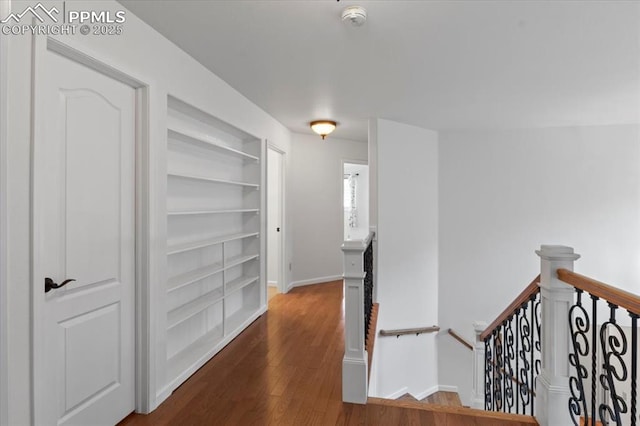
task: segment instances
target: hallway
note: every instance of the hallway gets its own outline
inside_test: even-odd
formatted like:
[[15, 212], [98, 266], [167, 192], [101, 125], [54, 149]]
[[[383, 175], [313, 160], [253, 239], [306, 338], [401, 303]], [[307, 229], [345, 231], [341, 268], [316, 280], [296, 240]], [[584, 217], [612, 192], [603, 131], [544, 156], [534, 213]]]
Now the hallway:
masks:
[[363, 424], [365, 419], [364, 407], [341, 403], [341, 365], [344, 352], [342, 301], [342, 280], [329, 283], [295, 288], [286, 295], [277, 295], [270, 300], [268, 311], [181, 386], [156, 410], [148, 416], [131, 414], [120, 425], [290, 425]]

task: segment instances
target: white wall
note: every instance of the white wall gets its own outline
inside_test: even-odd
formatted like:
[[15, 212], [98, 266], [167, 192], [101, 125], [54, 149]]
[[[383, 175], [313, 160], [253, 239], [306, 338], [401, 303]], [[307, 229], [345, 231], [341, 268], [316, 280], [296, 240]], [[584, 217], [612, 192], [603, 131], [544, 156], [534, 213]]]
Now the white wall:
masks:
[[348, 222], [348, 216], [346, 212], [343, 216], [344, 230], [344, 239], [364, 239], [369, 233], [369, 174], [368, 165], [362, 164], [344, 163], [344, 174], [348, 174], [353, 175], [356, 181], [356, 191], [357, 227], [350, 228]]
[[[492, 131], [444, 132], [440, 134], [440, 261], [439, 324], [445, 329], [451, 327], [473, 342], [472, 322], [476, 320], [492, 321], [539, 272], [539, 259], [534, 252], [541, 244], [559, 244], [572, 246], [583, 257], [576, 262], [576, 271], [640, 294], [640, 130], [638, 125], [613, 126]], [[445, 336], [441, 336], [439, 350], [440, 384], [459, 386], [462, 402], [468, 404], [471, 391], [471, 367], [468, 350]]]
[[[286, 128], [132, 14], [127, 12], [124, 33], [119, 36], [61, 36], [55, 37], [93, 56], [148, 84], [150, 97], [149, 118], [152, 150], [158, 153], [154, 160], [163, 159], [161, 152], [166, 146], [165, 104], [167, 92], [255, 136], [267, 139], [285, 152], [290, 152], [290, 133]], [[41, 277], [32, 284], [29, 266], [30, 168], [31, 112], [31, 68], [32, 36], [7, 36], [11, 44], [8, 66], [9, 87], [8, 94], [8, 144], [7, 148], [8, 186], [6, 199], [9, 233], [1, 238], [7, 238], [8, 265], [7, 274], [8, 324], [10, 332], [8, 336], [9, 394], [8, 424], [31, 424], [30, 323], [31, 288], [42, 289]], [[166, 218], [158, 213], [164, 209], [165, 200], [152, 197], [152, 261], [159, 265], [166, 260], [162, 231]], [[112, 1], [74, 2], [73, 7], [85, 10], [122, 10], [122, 5]], [[152, 175], [158, 180], [152, 182], [152, 190], [156, 191], [166, 179], [163, 167], [159, 162], [151, 162]], [[162, 388], [162, 355], [152, 360], [159, 379], [152, 382], [152, 391]], [[159, 294], [164, 287], [165, 279], [160, 266], [152, 274], [154, 291]], [[34, 2], [13, 1], [12, 11], [19, 12]], [[42, 2], [48, 7], [54, 5], [62, 11], [62, 2]], [[152, 341], [160, 344], [162, 336], [152, 336]], [[287, 259], [292, 255], [289, 247]]]
[[341, 245], [343, 241], [343, 205], [342, 192], [343, 178], [342, 161], [367, 161], [367, 143], [334, 138], [330, 135], [323, 141], [318, 135], [307, 135], [292, 133], [291, 188], [291, 216], [293, 220], [293, 236], [292, 286], [323, 282], [329, 280], [341, 279], [343, 271]]
[[[435, 132], [386, 120], [377, 120], [375, 127], [377, 146], [377, 201], [378, 263], [377, 297], [380, 304], [378, 328], [391, 329], [430, 326], [436, 324], [438, 318], [438, 137]], [[424, 334], [419, 336], [411, 335], [400, 337], [376, 338], [376, 359], [372, 390], [378, 396], [384, 397], [404, 390], [420, 397], [437, 390], [438, 380], [435, 334]]]

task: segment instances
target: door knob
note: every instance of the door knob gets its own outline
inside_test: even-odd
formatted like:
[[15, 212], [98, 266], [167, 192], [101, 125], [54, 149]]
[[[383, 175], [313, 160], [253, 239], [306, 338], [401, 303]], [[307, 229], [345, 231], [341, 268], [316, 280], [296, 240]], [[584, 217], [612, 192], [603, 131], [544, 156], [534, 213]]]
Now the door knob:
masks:
[[45, 293], [49, 292], [50, 290], [55, 289], [62, 287], [71, 282], [76, 281], [75, 279], [68, 279], [64, 281], [60, 284], [55, 283], [51, 278], [46, 277], [45, 280]]
[[279, 232], [280, 232], [280, 227], [277, 227], [276, 231]]

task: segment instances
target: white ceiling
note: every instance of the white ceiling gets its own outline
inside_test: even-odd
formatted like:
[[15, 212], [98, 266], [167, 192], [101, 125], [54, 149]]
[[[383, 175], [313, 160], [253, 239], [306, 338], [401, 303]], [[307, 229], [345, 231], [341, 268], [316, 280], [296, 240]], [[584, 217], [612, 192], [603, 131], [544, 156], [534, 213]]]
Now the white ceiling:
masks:
[[[366, 140], [368, 117], [381, 117], [435, 130], [450, 129], [535, 127], [632, 123], [640, 122], [640, 2], [634, 1], [339, 1], [332, 0], [188, 1], [150, 1], [120, 0], [122, 4], [293, 131], [307, 133], [309, 120], [324, 118], [336, 119], [340, 124], [334, 135], [341, 138]], [[356, 4], [366, 7], [369, 17], [364, 27], [352, 27], [341, 22], [340, 13], [345, 6]]]

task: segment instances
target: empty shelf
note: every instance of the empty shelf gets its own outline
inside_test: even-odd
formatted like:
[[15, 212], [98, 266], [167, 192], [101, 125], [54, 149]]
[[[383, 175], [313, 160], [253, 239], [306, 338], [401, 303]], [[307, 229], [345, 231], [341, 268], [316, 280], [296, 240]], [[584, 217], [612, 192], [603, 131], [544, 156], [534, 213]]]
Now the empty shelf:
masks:
[[259, 279], [259, 276], [242, 276], [225, 284], [225, 295], [227, 296], [232, 293], [241, 289], [255, 282]]
[[222, 288], [218, 288], [199, 297], [194, 300], [168, 312], [167, 315], [167, 330], [203, 311], [223, 298], [223, 293]]
[[258, 308], [256, 307], [248, 308], [250, 307], [246, 307], [241, 309], [225, 319], [225, 336], [233, 333], [249, 320], [254, 318]]
[[195, 215], [219, 214], [240, 213], [259, 213], [259, 209], [231, 209], [227, 210], [202, 210], [180, 211], [173, 211], [167, 212], [167, 215], [172, 216]]
[[225, 236], [218, 237], [205, 240], [169, 245], [167, 251], [168, 255], [175, 254], [197, 249], [203, 248], [222, 243], [247, 238], [260, 236], [258, 232], [254, 232], [250, 233], [246, 233], [232, 234]]
[[171, 123], [168, 127], [168, 135], [184, 142], [193, 143], [209, 148], [213, 148], [219, 150], [228, 154], [237, 156], [244, 159], [255, 161], [257, 162], [259, 158], [255, 156], [220, 143], [217, 139], [199, 131], [183, 129]]
[[260, 188], [258, 184], [222, 179], [213, 178], [179, 173], [172, 173], [174, 172], [166, 174], [170, 177], [208, 182], [221, 184], [232, 185], [247, 187], [256, 189]]
[[215, 353], [216, 347], [223, 339], [223, 331], [222, 324], [211, 330], [176, 354], [167, 361], [168, 372], [168, 380], [174, 380], [185, 375], [180, 382], [188, 377]]
[[210, 265], [195, 270], [180, 274], [168, 280], [167, 287], [167, 291], [170, 292], [178, 289], [190, 284], [218, 273], [224, 270], [222, 262]]
[[234, 257], [226, 260], [225, 263], [225, 269], [228, 269], [232, 267], [236, 266], [254, 259], [256, 259], [260, 256], [257, 254], [253, 254], [255, 255], [247, 255]]

